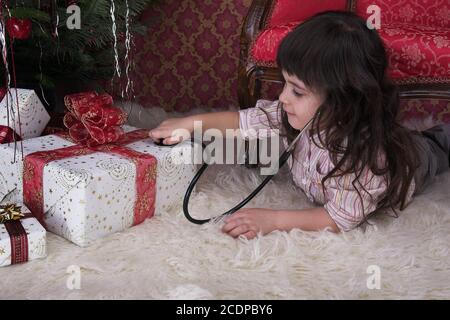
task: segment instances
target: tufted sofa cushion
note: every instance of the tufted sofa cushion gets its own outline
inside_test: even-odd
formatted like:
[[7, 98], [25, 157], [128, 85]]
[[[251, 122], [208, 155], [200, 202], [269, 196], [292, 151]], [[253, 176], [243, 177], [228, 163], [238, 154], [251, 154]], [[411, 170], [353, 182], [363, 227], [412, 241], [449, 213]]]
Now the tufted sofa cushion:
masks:
[[[378, 31], [385, 44], [390, 64], [389, 73], [394, 80], [401, 82], [434, 81], [450, 77], [450, 0], [357, 0], [356, 5], [356, 13], [363, 17], [369, 16], [366, 12], [369, 5], [376, 4], [381, 8], [381, 27]], [[309, 5], [309, 11], [295, 14], [291, 11], [300, 11], [299, 1], [287, 0], [277, 0], [274, 5], [273, 14], [266, 27], [257, 37], [251, 47], [250, 60], [258, 65], [272, 67], [276, 67], [276, 56], [279, 45], [284, 37], [303, 20], [289, 21], [294, 18], [306, 18], [306, 12], [313, 14], [330, 8], [319, 10], [320, 1], [314, 2], [317, 6]], [[282, 11], [286, 14], [286, 21], [282, 23]], [[295, 10], [294, 2], [299, 4]], [[323, 1], [327, 6], [329, 1]]]
[[373, 5], [380, 7], [381, 19], [381, 23], [389, 25], [393, 23], [402, 23], [415, 26], [417, 25], [438, 28], [450, 28], [450, 0], [357, 0], [356, 5], [355, 12], [363, 18], [367, 18], [369, 15], [367, 11], [368, 6]]
[[266, 66], [275, 67], [276, 65], [275, 61], [279, 45], [284, 37], [298, 25], [300, 21], [290, 22], [285, 24], [281, 24], [276, 26], [269, 27], [262, 31], [255, 40], [251, 47], [250, 59], [257, 64]]
[[394, 80], [413, 81], [417, 79], [425, 80], [429, 78], [450, 78], [450, 28], [415, 25], [394, 23], [395, 24], [387, 24], [378, 31], [386, 45], [390, 68], [389, 73]]
[[347, 2], [346, 0], [316, 0], [312, 1], [296, 0], [275, 0], [273, 3], [270, 14], [270, 18], [268, 21], [267, 27], [272, 27], [282, 25], [289, 22], [302, 21], [311, 16], [319, 12], [329, 10], [345, 10]]

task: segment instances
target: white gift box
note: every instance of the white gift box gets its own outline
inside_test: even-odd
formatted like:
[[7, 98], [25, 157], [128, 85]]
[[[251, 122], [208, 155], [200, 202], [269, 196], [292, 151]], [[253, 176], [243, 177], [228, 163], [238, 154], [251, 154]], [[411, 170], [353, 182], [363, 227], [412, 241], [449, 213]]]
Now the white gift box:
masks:
[[[23, 218], [18, 221], [21, 223], [27, 234], [28, 250], [28, 261], [46, 257], [47, 253], [46, 238], [46, 231], [40, 224], [37, 219], [33, 217]], [[11, 265], [11, 240], [6, 228], [5, 224], [0, 223], [0, 267]], [[20, 204], [22, 213], [29, 213], [29, 211], [24, 205]]]
[[[136, 188], [135, 181], [136, 174], [134, 162], [114, 154], [96, 152], [91, 154], [78, 156], [49, 162], [44, 168], [43, 179], [44, 221], [46, 229], [67, 239], [80, 246], [86, 246], [96, 239], [129, 228], [133, 223]], [[148, 138], [124, 146], [139, 152], [153, 155], [157, 160], [155, 214], [160, 214], [177, 206], [181, 208], [185, 192], [197, 169], [192, 160], [194, 148], [190, 141], [185, 141], [174, 147], [158, 146], [153, 143], [152, 139]], [[15, 188], [19, 197], [23, 197], [23, 161], [16, 155], [16, 162], [12, 161], [14, 154], [14, 146], [0, 145], [0, 168], [0, 197]], [[54, 134], [23, 141], [24, 157], [33, 152], [57, 149], [75, 145], [72, 143]], [[126, 131], [136, 130], [136, 128], [125, 126]], [[24, 201], [20, 198], [16, 201]]]
[[[0, 103], [0, 125], [9, 126], [23, 139], [27, 139], [40, 136], [50, 119], [49, 115], [36, 93], [32, 90], [26, 89], [19, 89], [11, 88], [9, 92], [4, 97]], [[19, 104], [17, 108], [17, 100], [16, 93], [17, 92]], [[9, 110], [9, 124], [8, 121], [8, 108]]]

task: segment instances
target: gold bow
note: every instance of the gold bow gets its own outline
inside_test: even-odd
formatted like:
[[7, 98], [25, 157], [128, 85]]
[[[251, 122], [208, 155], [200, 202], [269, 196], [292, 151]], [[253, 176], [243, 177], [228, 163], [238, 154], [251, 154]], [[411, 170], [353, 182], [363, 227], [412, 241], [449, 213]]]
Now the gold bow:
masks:
[[4, 223], [8, 221], [19, 220], [25, 216], [22, 212], [21, 210], [21, 206], [17, 206], [16, 204], [9, 204], [5, 205], [0, 205], [0, 223]]

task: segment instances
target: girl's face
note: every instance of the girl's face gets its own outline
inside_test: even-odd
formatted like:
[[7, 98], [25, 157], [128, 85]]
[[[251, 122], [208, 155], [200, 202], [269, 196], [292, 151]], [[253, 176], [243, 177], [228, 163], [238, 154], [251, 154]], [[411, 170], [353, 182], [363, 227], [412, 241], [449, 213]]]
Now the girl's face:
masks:
[[279, 97], [279, 101], [283, 104], [283, 108], [288, 116], [288, 121], [291, 126], [300, 131], [314, 115], [324, 100], [322, 96], [306, 87], [304, 83], [294, 75], [288, 75], [283, 69], [282, 73], [285, 81], [285, 85], [282, 92]]

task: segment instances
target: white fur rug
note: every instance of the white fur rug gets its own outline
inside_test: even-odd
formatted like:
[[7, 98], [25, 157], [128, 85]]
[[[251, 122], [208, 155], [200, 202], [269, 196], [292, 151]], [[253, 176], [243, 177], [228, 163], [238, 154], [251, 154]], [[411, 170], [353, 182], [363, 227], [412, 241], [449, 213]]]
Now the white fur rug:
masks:
[[[17, 265], [0, 268], [0, 299], [251, 299], [450, 299], [450, 259], [449, 254], [450, 232], [450, 171], [438, 177], [426, 193], [420, 196], [396, 219], [385, 216], [374, 218], [370, 227], [338, 235], [327, 232], [276, 232], [253, 240], [233, 239], [221, 233], [219, 225], [193, 225], [184, 218], [181, 206], [171, 212], [166, 212], [135, 227], [99, 240], [89, 248], [80, 248], [53, 234], [48, 234], [48, 258]], [[256, 187], [261, 180], [257, 169], [250, 170], [242, 166], [222, 166], [212, 166], [201, 180], [191, 201], [191, 212], [201, 216], [212, 215], [226, 211]], [[287, 171], [282, 170], [247, 207], [256, 207], [298, 209], [310, 206], [307, 199], [292, 183]], [[69, 285], [71, 266], [80, 267], [80, 289]], [[367, 284], [373, 277], [373, 265], [380, 270], [380, 289], [369, 289]], [[154, 125], [167, 116], [162, 110], [154, 109]]]

